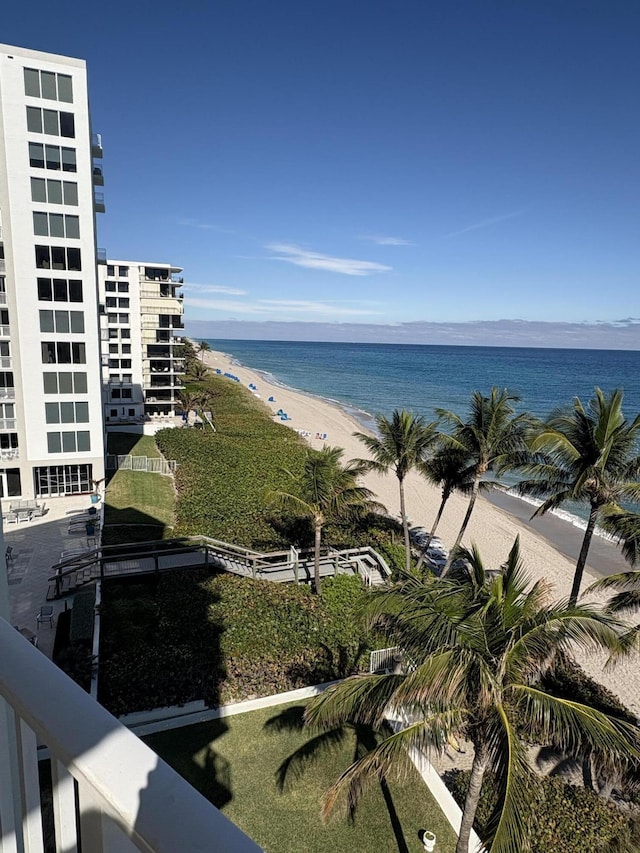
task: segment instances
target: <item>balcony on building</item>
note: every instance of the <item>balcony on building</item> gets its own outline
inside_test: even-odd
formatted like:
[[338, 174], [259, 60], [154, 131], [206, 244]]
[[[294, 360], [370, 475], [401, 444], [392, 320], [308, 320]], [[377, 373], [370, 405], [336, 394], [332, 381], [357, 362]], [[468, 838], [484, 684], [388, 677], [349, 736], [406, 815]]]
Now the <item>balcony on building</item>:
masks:
[[102, 164], [98, 163], [93, 163], [92, 168], [92, 174], [93, 182], [94, 186], [104, 186], [104, 177]]
[[91, 156], [97, 158], [102, 159], [103, 155], [102, 141], [101, 134], [94, 133], [91, 137]]
[[104, 193], [99, 191], [94, 190], [94, 211], [97, 213], [105, 213]]
[[[259, 847], [148, 747], [68, 677], [4, 619], [0, 618], [0, 707], [0, 757], [2, 761], [2, 778], [0, 850], [20, 851], [100, 851], [104, 853], [207, 851], [214, 853], [259, 853]], [[48, 805], [41, 803], [38, 764], [38, 743], [45, 744], [50, 758], [53, 794]]]
[[[0, 400], [15, 400], [15, 387], [11, 386], [2, 386], [0, 389]], [[0, 359], [0, 366], [4, 368], [11, 368], [11, 357], [4, 357]]]
[[107, 264], [107, 254], [106, 249], [102, 248], [96, 248], [96, 260], [98, 264]]

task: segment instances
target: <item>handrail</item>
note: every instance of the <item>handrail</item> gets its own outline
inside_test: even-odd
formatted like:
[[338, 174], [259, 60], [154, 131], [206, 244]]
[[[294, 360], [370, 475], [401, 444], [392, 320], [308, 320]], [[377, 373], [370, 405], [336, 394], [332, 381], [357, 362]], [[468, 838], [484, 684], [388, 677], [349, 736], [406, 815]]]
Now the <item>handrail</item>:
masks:
[[[21, 739], [26, 725], [49, 748], [54, 772], [61, 764], [78, 782], [81, 837], [87, 829], [86, 849], [123, 850], [119, 843], [109, 843], [118, 836], [108, 826], [97, 830], [103, 820], [113, 821], [137, 849], [149, 853], [173, 853], [186, 850], [196, 853], [258, 853], [259, 847], [138, 738], [22, 637], [5, 619], [0, 619], [0, 694], [21, 720], [16, 734]], [[63, 781], [55, 786], [54, 811], [68, 794], [71, 809], [75, 808], [74, 788]], [[24, 778], [12, 778], [17, 792], [31, 781], [25, 772]], [[68, 840], [75, 833], [74, 817], [64, 825]], [[20, 769], [8, 767], [9, 778]], [[31, 741], [22, 739], [22, 749]], [[97, 811], [102, 821], [94, 820]]]

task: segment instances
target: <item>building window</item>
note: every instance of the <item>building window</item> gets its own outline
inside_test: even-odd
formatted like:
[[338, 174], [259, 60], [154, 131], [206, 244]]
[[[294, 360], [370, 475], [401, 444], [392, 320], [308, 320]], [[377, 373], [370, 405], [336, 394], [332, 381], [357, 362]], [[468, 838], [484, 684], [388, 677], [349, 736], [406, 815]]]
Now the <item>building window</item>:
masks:
[[118, 281], [117, 286], [118, 293], [128, 293], [129, 291], [129, 284], [125, 282], [119, 282]]
[[118, 315], [120, 324], [128, 324], [129, 322], [129, 314], [127, 313], [122, 313]]
[[42, 352], [42, 364], [82, 364], [86, 363], [86, 349], [84, 343], [57, 342], [42, 342], [41, 346]]
[[32, 201], [37, 203], [64, 204], [72, 206], [78, 206], [78, 197], [77, 184], [73, 182], [31, 177], [31, 193]]
[[114, 297], [106, 297], [105, 302], [107, 308], [116, 308], [117, 306], [117, 299]]
[[60, 334], [70, 333], [77, 334], [84, 334], [84, 316], [83, 312], [75, 311], [62, 311], [40, 310], [39, 314], [40, 318], [40, 331], [44, 333], [54, 332]]
[[40, 143], [29, 142], [29, 154], [30, 166], [34, 168], [45, 168], [49, 170], [71, 172], [77, 172], [76, 153], [75, 149], [51, 145], [44, 145]]
[[35, 491], [38, 497], [50, 497], [71, 494], [87, 493], [92, 491], [92, 467], [89, 463], [82, 465], [46, 466], [34, 468]]
[[119, 266], [118, 269], [118, 275], [120, 276], [127, 277], [129, 273], [129, 267], [125, 266]]
[[111, 277], [115, 276], [115, 267], [112, 265], [107, 265], [107, 276]]
[[119, 350], [119, 345], [117, 344], [109, 344], [109, 353], [112, 354], [117, 354]]
[[34, 234], [37, 236], [48, 236], [56, 238], [62, 238], [79, 239], [80, 235], [79, 230], [79, 217], [75, 215], [57, 214], [41, 212], [33, 212]]
[[86, 394], [88, 389], [87, 380], [87, 374], [83, 372], [45, 372], [43, 375], [44, 389], [44, 394]]
[[73, 138], [75, 137], [75, 121], [72, 113], [27, 106], [27, 128], [29, 132]]
[[45, 415], [47, 424], [70, 423], [89, 423], [88, 403], [84, 402], [52, 402], [50, 403], [45, 403]]
[[121, 346], [121, 350], [123, 354], [130, 354], [131, 352], [131, 345], [129, 344], [122, 344]]
[[83, 299], [82, 281], [78, 280], [55, 279], [37, 278], [38, 294], [39, 301], [52, 301], [81, 303]]
[[107, 282], [109, 281], [105, 282], [105, 291], [109, 293], [113, 292], [114, 294], [116, 291], [116, 283], [114, 282]]
[[35, 260], [37, 269], [50, 269], [76, 271], [81, 271], [81, 257], [80, 248], [35, 245]]
[[26, 96], [61, 101], [67, 103], [73, 103], [73, 97], [72, 76], [24, 67], [24, 74], [25, 92]]
[[48, 453], [86, 452], [90, 451], [90, 435], [89, 431], [63, 431], [61, 432], [47, 432]]

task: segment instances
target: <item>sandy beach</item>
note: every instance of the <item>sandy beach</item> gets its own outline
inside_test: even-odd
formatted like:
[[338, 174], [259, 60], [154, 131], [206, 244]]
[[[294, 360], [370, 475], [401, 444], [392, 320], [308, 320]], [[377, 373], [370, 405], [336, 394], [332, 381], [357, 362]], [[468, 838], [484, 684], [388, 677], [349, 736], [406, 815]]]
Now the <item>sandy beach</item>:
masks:
[[[552, 584], [555, 597], [568, 596], [576, 563], [574, 556], [579, 549], [583, 532], [568, 522], [552, 516], [529, 521], [533, 508], [507, 495], [498, 495], [490, 500], [481, 496], [477, 502], [463, 542], [466, 546], [476, 543], [487, 567], [497, 567], [504, 561], [516, 537], [520, 536], [521, 550], [531, 579], [545, 578]], [[236, 375], [244, 386], [255, 385], [259, 396], [274, 414], [280, 407], [290, 416], [285, 425], [302, 432], [311, 447], [319, 449], [325, 444], [344, 448], [345, 460], [366, 456], [366, 448], [352, 433], [365, 429], [337, 405], [310, 395], [271, 384], [257, 371], [236, 364], [224, 353], [212, 351], [205, 354], [205, 362], [209, 367]], [[611, 670], [603, 670], [604, 659], [591, 655], [578, 658], [585, 671], [617, 695], [640, 718], [640, 655], [634, 655]], [[440, 502], [440, 491], [415, 474], [410, 474], [405, 483], [407, 510], [410, 524], [430, 529]], [[595, 536], [582, 589], [602, 575], [624, 570], [629, 568], [614, 545]], [[447, 547], [453, 544], [466, 509], [467, 499], [454, 494], [448, 503], [438, 529], [438, 535]], [[371, 473], [364, 480], [392, 516], [399, 518], [399, 501], [397, 481], [393, 475], [385, 477]], [[271, 395], [276, 402], [267, 402]]]

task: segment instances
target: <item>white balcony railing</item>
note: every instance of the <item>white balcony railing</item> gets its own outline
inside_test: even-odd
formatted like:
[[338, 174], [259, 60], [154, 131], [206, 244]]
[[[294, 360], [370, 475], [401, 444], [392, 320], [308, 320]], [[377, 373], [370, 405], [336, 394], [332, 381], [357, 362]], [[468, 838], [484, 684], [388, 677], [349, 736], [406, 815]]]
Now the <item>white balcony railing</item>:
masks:
[[5, 305], [7, 304], [7, 293], [5, 292], [0, 292], [0, 304]]
[[0, 418], [0, 430], [12, 430], [12, 431], [16, 429], [16, 418]]
[[2, 448], [0, 451], [0, 460], [14, 460], [20, 458], [20, 453], [19, 448]]
[[10, 326], [8, 325], [0, 325], [0, 337], [9, 337], [10, 335]]
[[0, 619], [0, 762], [2, 781], [0, 788], [0, 851], [43, 851], [43, 841], [37, 763], [37, 740], [46, 745], [51, 759], [53, 783], [53, 817], [56, 853], [71, 853], [78, 850], [123, 853], [138, 850], [148, 853], [260, 853], [257, 846], [141, 741], [78, 686], [4, 620]]

